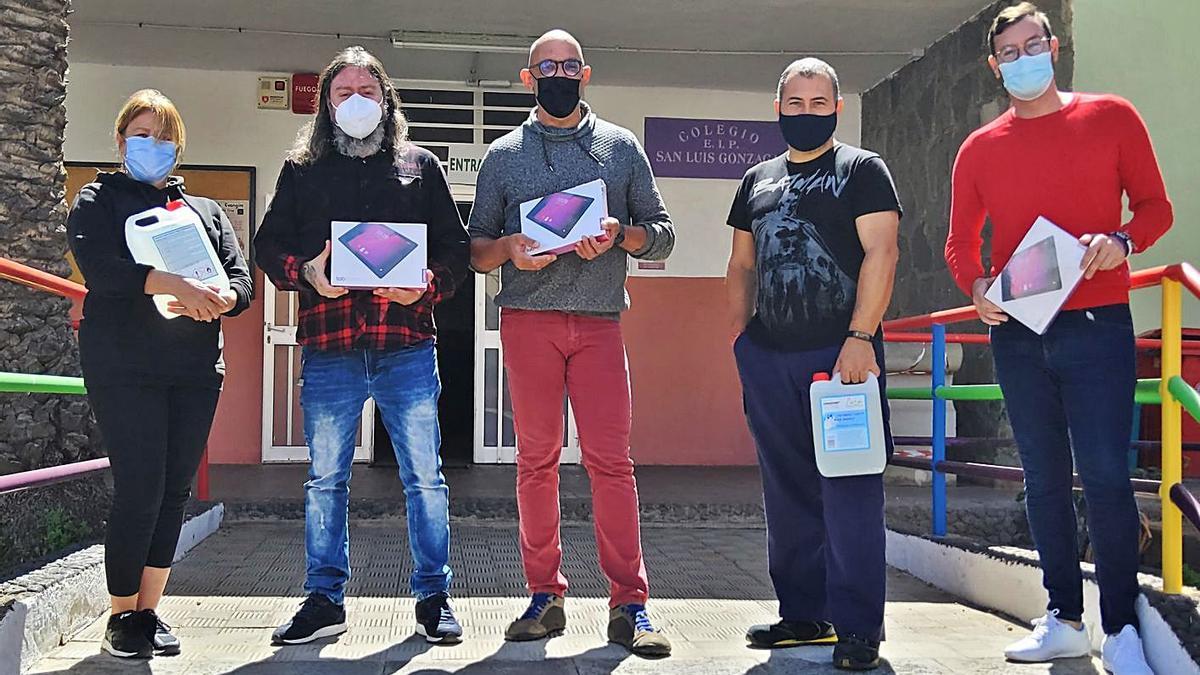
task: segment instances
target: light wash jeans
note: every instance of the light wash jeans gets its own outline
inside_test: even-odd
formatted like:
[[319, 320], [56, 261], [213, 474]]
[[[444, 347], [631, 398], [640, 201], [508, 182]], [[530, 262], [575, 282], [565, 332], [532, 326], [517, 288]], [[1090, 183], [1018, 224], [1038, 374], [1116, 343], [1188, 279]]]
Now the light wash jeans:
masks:
[[408, 348], [384, 352], [372, 350], [326, 351], [304, 348], [303, 355], [301, 403], [304, 410], [304, 429], [311, 456], [310, 479], [305, 485], [307, 575], [304, 589], [306, 593], [320, 592], [339, 605], [344, 602], [344, 587], [350, 576], [348, 522], [348, 501], [353, 453], [363, 405], [368, 397], [373, 398], [393, 443], [406, 499], [410, 547], [415, 564], [410, 581], [412, 591], [419, 600], [449, 590], [452, 576], [449, 560], [448, 488], [441, 472], [440, 437], [437, 409], [440, 385], [432, 340]]

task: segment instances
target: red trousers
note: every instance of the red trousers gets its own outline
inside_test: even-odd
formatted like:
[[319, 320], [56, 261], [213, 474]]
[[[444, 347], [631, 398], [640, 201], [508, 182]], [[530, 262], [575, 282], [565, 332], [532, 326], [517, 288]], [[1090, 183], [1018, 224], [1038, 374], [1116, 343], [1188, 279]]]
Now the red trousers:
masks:
[[611, 584], [611, 606], [647, 601], [648, 583], [641, 548], [637, 491], [629, 451], [631, 417], [630, 386], [620, 321], [551, 311], [503, 310], [502, 314], [501, 335], [517, 438], [517, 496], [520, 520], [520, 543], [529, 591], [564, 594], [569, 586], [561, 568], [559, 489], [559, 461], [564, 438], [563, 392], [570, 397], [578, 430], [583, 463], [591, 483], [594, 527], [601, 568]]

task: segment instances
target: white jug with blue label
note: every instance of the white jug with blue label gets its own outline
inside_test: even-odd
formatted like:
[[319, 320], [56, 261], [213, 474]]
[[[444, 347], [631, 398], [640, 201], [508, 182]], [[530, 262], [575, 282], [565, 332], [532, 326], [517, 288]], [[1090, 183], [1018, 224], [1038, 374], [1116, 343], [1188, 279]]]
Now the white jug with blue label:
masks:
[[[128, 217], [125, 226], [125, 234], [128, 247], [135, 261], [168, 272], [226, 290], [230, 288], [229, 280], [198, 213], [181, 200], [175, 200], [162, 207], [155, 207]], [[161, 315], [169, 319], [181, 316], [167, 310], [168, 303], [176, 298], [170, 295], [154, 295], [153, 300]]]
[[873, 373], [868, 373], [868, 380], [859, 384], [842, 384], [839, 374], [831, 377], [826, 373], [816, 373], [810, 386], [811, 414], [816, 464], [822, 476], [830, 478], [883, 473], [887, 462], [887, 441], [884, 430], [881, 395], [877, 378]]

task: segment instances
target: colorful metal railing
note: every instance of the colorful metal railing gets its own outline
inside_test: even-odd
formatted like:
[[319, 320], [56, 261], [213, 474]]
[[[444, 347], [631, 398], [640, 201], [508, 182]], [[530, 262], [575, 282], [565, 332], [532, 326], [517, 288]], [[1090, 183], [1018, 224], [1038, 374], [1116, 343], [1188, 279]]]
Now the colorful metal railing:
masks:
[[[77, 329], [82, 315], [82, 302], [87, 292], [85, 286], [4, 258], [0, 258], [0, 278], [69, 299], [72, 304], [70, 314], [73, 326]], [[0, 476], [0, 495], [77, 478], [110, 468], [108, 457], [4, 475]], [[32, 374], [0, 373], [0, 393], [83, 395], [87, 392], [82, 378]], [[206, 451], [200, 465], [197, 477], [197, 496], [203, 500], [209, 500], [208, 460]]]
[[[1193, 524], [1200, 529], [1200, 503], [1182, 484], [1182, 410], [1200, 421], [1200, 393], [1181, 377], [1183, 353], [1200, 354], [1200, 345], [1184, 347], [1182, 339], [1182, 292], [1184, 288], [1200, 299], [1200, 273], [1188, 263], [1139, 270], [1130, 277], [1133, 289], [1162, 286], [1162, 340], [1137, 339], [1138, 349], [1162, 350], [1160, 378], [1139, 380], [1135, 393], [1135, 403], [1161, 405], [1161, 481], [1130, 479], [1136, 492], [1159, 494], [1162, 506], [1162, 563], [1164, 592], [1182, 592], [1182, 517], [1186, 513]], [[932, 459], [895, 458], [893, 464], [931, 471], [932, 534], [946, 536], [946, 473], [1020, 482], [1024, 476], [1020, 468], [947, 460], [946, 406], [952, 401], [977, 401], [1004, 400], [997, 384], [947, 385], [945, 380], [946, 344], [990, 344], [988, 334], [947, 333], [945, 326], [978, 319], [974, 307], [967, 306], [884, 322], [885, 341], [931, 344], [932, 364], [931, 388], [888, 387], [889, 400], [933, 400], [930, 444]], [[927, 328], [929, 333], [915, 332]]]

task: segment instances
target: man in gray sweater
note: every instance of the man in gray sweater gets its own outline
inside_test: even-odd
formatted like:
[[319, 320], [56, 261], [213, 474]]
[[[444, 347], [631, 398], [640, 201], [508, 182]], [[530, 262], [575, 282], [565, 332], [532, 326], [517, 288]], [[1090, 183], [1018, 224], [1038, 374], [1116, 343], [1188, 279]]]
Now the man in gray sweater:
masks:
[[[572, 400], [584, 465], [591, 479], [595, 527], [601, 567], [611, 584], [609, 639], [642, 656], [668, 656], [671, 643], [652, 626], [645, 609], [649, 587], [641, 550], [637, 495], [629, 449], [631, 417], [630, 386], [619, 315], [630, 303], [624, 287], [628, 256], [650, 260], [666, 259], [674, 245], [674, 229], [655, 184], [647, 157], [632, 132], [597, 118], [580, 96], [591, 75], [578, 42], [568, 33], [556, 30], [543, 35], [531, 46], [529, 66], [520, 72], [524, 86], [536, 93], [538, 106], [522, 126], [494, 142], [481, 165], [470, 223], [472, 267], [483, 274], [502, 266], [502, 285], [495, 302], [502, 307], [501, 338], [518, 439], [517, 478], [521, 549], [532, 604], [505, 632], [508, 640], [535, 640], [560, 634], [565, 627], [564, 596], [568, 585], [561, 568], [562, 551], [559, 534], [558, 462], [563, 443], [563, 390]], [[538, 255], [536, 242], [521, 234], [519, 204], [598, 179], [605, 180], [610, 217], [603, 222], [604, 236], [584, 238], [571, 253]]]

